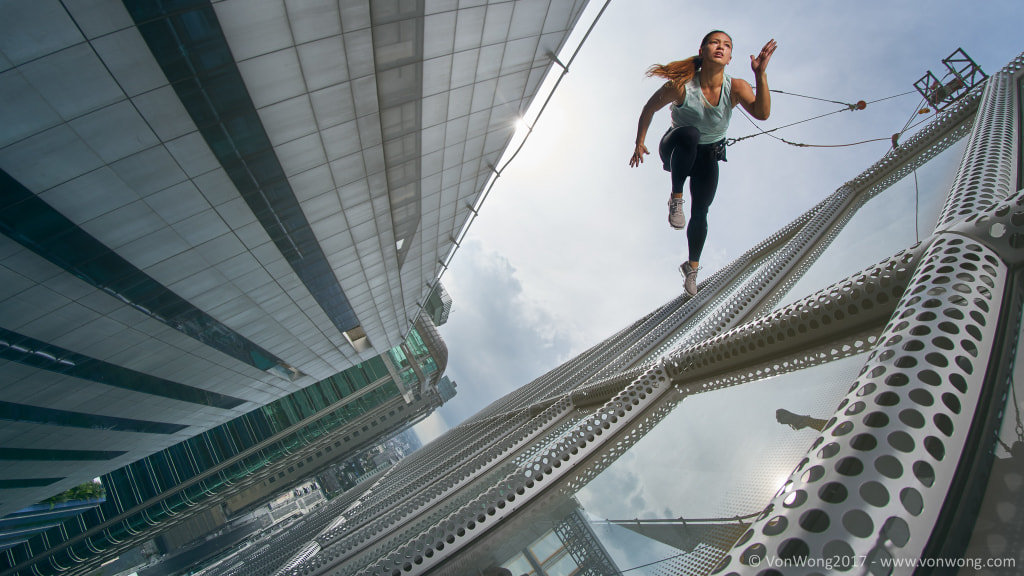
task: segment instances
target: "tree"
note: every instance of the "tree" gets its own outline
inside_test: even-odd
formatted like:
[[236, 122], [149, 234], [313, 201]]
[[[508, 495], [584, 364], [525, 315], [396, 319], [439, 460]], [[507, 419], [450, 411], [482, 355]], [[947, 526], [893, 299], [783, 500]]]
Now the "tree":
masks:
[[84, 500], [105, 498], [105, 490], [101, 483], [96, 481], [92, 481], [76, 486], [43, 501], [42, 503], [53, 505], [74, 500]]

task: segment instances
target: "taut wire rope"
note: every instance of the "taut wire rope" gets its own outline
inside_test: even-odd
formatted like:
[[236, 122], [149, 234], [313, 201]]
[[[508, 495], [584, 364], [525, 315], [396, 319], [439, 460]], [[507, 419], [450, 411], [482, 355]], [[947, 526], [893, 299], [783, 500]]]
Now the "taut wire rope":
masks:
[[[727, 140], [727, 145], [731, 145], [741, 141], [764, 134], [790, 145], [798, 147], [821, 147], [825, 148], [853, 146], [873, 142], [891, 140], [891, 137], [866, 140], [854, 143], [827, 145], [798, 143], [789, 141], [770, 133], [778, 130], [825, 117], [844, 111], [854, 111], [864, 109], [867, 105], [914, 93], [916, 91], [910, 91], [878, 99], [868, 102], [860, 102], [853, 104], [811, 96], [787, 92], [780, 90], [773, 89], [772, 92], [839, 104], [843, 104], [844, 108], [809, 118], [767, 130], [762, 129], [754, 123], [741, 107], [744, 117], [760, 132], [737, 138]], [[906, 125], [900, 135], [907, 130]]]

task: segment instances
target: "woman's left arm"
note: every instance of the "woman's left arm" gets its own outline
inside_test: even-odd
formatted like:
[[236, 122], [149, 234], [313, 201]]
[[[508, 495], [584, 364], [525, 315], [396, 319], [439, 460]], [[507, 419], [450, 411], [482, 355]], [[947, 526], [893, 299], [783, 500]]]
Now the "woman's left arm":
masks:
[[733, 92], [746, 111], [758, 120], [765, 120], [769, 117], [771, 105], [770, 92], [767, 83], [766, 69], [769, 61], [777, 46], [774, 38], [764, 46], [757, 57], [751, 55], [751, 67], [755, 77], [755, 86], [754, 90], [746, 81], [733, 79]]

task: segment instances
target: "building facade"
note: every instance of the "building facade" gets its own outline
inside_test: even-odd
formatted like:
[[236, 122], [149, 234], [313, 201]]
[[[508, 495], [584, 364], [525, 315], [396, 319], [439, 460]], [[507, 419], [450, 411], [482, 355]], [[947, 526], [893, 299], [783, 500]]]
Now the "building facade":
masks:
[[455, 1], [281, 0], [44, 0], [0, 4], [0, 333], [0, 517], [172, 446], [401, 346], [410, 333], [514, 133], [516, 119], [532, 101], [586, 3], [580, 0], [532, 1], [466, 5]]
[[263, 504], [293, 484], [318, 474], [330, 465], [425, 418], [445, 401], [438, 389], [447, 360], [447, 350], [425, 313], [403, 345], [173, 446], [102, 476], [107, 501], [0, 553], [0, 574], [84, 574], [153, 538], [171, 533], [179, 546], [223, 526], [226, 521], [244, 511]]
[[66, 519], [77, 516], [88, 510], [97, 506], [103, 501], [103, 497], [96, 498], [72, 498], [49, 502], [45, 501], [25, 508], [0, 520], [0, 551], [26, 542], [33, 535], [59, 525]]

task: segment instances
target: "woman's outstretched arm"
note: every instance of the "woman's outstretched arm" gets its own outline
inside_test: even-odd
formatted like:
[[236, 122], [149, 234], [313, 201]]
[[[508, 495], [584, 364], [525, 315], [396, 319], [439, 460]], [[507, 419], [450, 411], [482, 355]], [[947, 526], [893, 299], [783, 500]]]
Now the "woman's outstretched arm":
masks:
[[733, 84], [734, 93], [743, 107], [750, 115], [759, 120], [766, 120], [770, 115], [771, 104], [770, 93], [767, 82], [766, 68], [777, 46], [774, 39], [767, 42], [757, 57], [751, 55], [751, 68], [755, 76], [755, 88], [751, 89], [750, 85], [744, 81], [734, 79]]
[[679, 99], [679, 90], [672, 82], [667, 82], [657, 91], [650, 98], [643, 108], [639, 119], [634, 152], [629, 163], [632, 168], [640, 165], [643, 161], [643, 155], [650, 154], [644, 143], [648, 129], [655, 113], [670, 103]]

